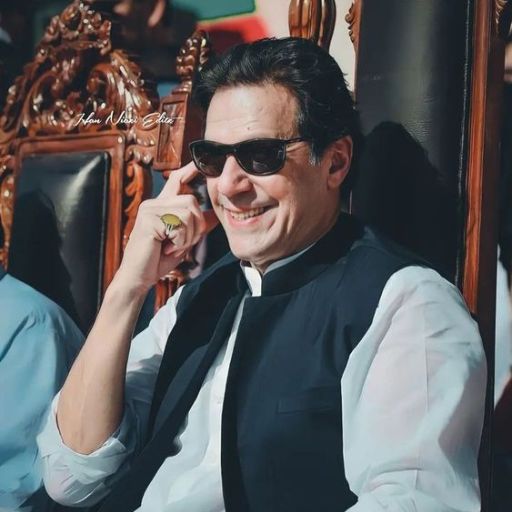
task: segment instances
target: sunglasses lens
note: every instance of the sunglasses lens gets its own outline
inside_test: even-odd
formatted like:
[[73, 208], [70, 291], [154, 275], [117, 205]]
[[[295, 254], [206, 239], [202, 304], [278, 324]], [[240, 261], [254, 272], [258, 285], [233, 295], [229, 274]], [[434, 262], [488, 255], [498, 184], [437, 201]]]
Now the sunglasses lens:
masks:
[[199, 142], [191, 144], [191, 150], [192, 156], [197, 167], [205, 176], [212, 177], [220, 176], [222, 172], [226, 159], [226, 154], [222, 149], [215, 144], [203, 141], [199, 141]]
[[281, 169], [284, 163], [286, 154], [284, 144], [278, 140], [255, 140], [253, 141], [248, 141], [239, 145], [237, 152], [238, 160], [243, 169], [252, 174], [259, 175], [271, 174], [276, 172]]
[[211, 177], [217, 177], [221, 175], [228, 155], [234, 154], [240, 166], [247, 172], [254, 175], [266, 175], [275, 173], [283, 167], [286, 157], [286, 142], [278, 139], [254, 139], [230, 146], [203, 140], [191, 143], [190, 148], [192, 156], [197, 167], [204, 176]]

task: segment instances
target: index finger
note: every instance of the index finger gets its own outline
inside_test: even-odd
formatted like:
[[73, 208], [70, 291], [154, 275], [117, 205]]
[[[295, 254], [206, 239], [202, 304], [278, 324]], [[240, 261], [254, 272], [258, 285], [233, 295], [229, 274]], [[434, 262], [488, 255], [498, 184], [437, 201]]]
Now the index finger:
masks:
[[163, 188], [157, 197], [159, 198], [172, 197], [183, 193], [183, 186], [193, 180], [199, 173], [193, 160], [186, 165], [178, 170], [172, 171]]

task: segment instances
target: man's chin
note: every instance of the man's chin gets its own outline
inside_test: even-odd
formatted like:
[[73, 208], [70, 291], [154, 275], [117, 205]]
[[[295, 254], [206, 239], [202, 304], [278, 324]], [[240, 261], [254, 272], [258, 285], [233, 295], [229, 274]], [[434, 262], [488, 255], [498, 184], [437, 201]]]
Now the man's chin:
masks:
[[239, 259], [245, 262], [247, 262], [254, 266], [263, 259], [261, 253], [254, 251], [254, 248], [242, 247], [238, 245], [230, 243], [230, 249], [233, 254]]
[[231, 252], [235, 255], [234, 256], [242, 261], [247, 262], [251, 264], [258, 262], [258, 258], [251, 252], [244, 251], [231, 248]]
[[231, 247], [231, 251], [235, 257], [263, 273], [270, 264], [280, 259], [280, 258], [272, 255], [267, 251], [258, 250], [260, 251], [249, 250], [246, 248], [235, 247]]

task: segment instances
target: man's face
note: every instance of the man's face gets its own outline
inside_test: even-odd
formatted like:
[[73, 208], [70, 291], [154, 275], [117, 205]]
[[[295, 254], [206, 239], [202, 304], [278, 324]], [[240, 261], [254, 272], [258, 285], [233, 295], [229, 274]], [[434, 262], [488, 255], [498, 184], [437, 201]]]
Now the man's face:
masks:
[[[216, 178], [207, 178], [207, 188], [214, 209], [225, 230], [232, 252], [239, 258], [250, 262], [262, 272], [272, 262], [302, 250], [322, 236], [335, 222], [339, 206], [339, 185], [332, 177], [332, 151], [328, 150], [318, 165], [310, 164], [310, 145], [303, 140], [288, 145], [285, 165], [278, 173], [267, 176], [253, 176], [243, 170], [232, 155], [227, 158], [222, 174]], [[207, 114], [205, 139], [226, 144], [232, 144], [255, 138], [274, 138], [289, 139], [298, 136], [296, 125], [297, 102], [293, 95], [284, 87], [266, 84], [259, 86], [240, 86], [218, 90], [213, 97]]]

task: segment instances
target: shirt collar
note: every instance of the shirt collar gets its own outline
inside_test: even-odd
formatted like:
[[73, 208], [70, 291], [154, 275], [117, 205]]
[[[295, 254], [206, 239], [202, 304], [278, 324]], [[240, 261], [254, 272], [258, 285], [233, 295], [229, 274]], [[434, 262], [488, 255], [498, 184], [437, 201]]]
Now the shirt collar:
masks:
[[[251, 266], [248, 262], [240, 261], [240, 265], [251, 292], [252, 296], [261, 296], [262, 282], [263, 278], [260, 272], [255, 268]], [[266, 275], [274, 270], [276, 270], [290, 263], [310, 249], [315, 244], [313, 243], [304, 249], [280, 260], [275, 261], [268, 266], [264, 273]]]

